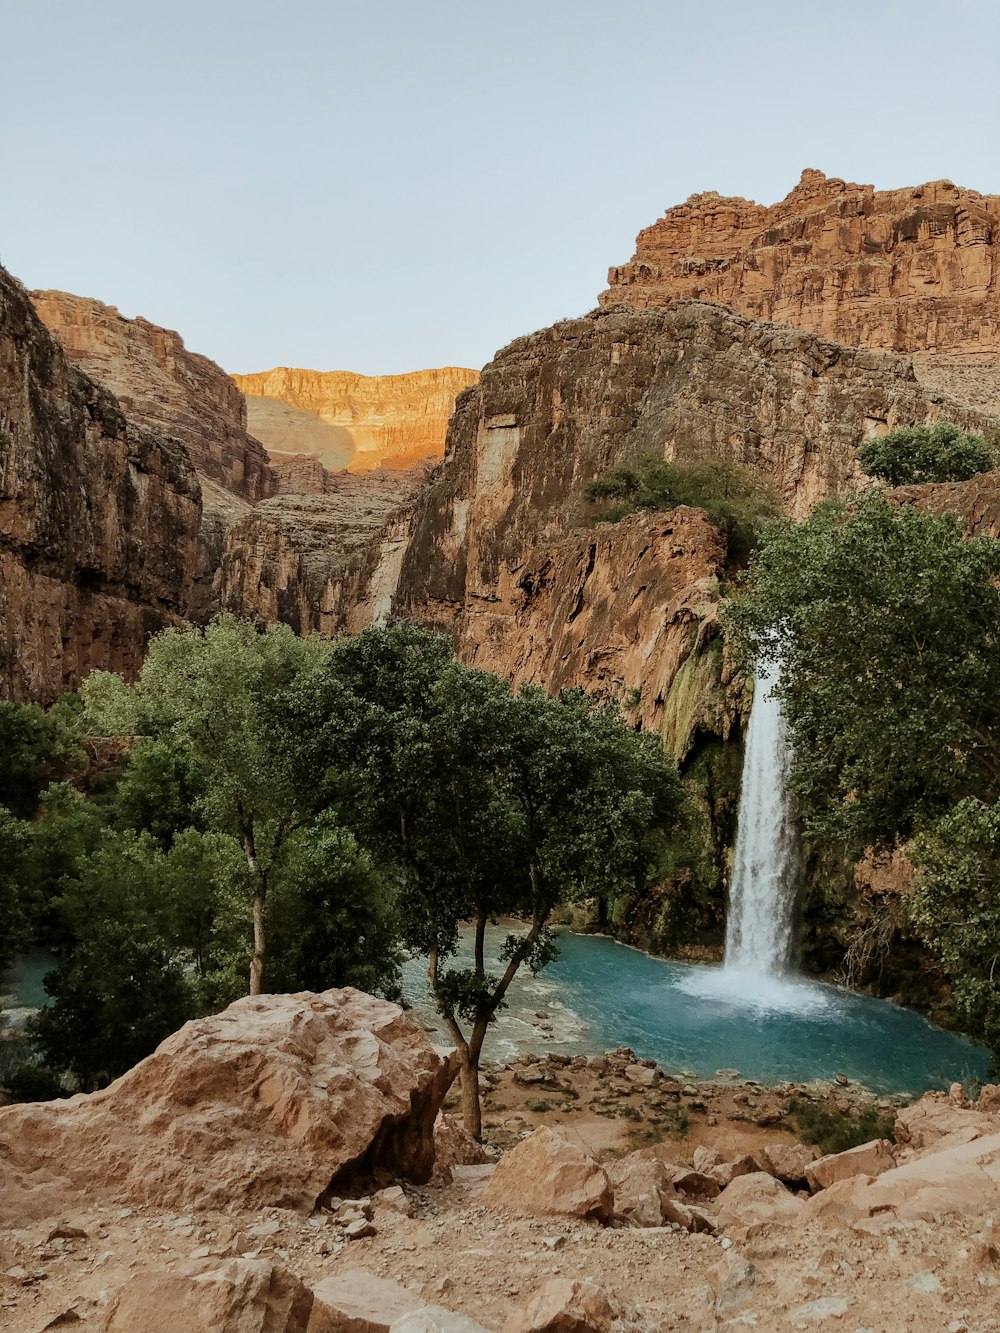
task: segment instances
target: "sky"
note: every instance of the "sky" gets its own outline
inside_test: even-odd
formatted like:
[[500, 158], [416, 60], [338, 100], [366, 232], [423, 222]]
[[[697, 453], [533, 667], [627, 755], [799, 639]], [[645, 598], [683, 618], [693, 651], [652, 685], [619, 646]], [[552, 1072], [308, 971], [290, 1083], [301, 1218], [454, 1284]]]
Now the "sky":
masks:
[[366, 1], [262, 0], [0, 0], [0, 262], [31, 288], [57, 288], [93, 297], [181, 332], [188, 347], [239, 373], [287, 365], [378, 374], [446, 364], [479, 367], [512, 338], [594, 307], [610, 265], [631, 257], [636, 232], [693, 192], [711, 189], [771, 203], [787, 194], [806, 166], [887, 189], [945, 177], [985, 193], [1000, 193], [1000, 3], [994, 0], [838, 0], [822, 5], [782, 0], [493, 0]]

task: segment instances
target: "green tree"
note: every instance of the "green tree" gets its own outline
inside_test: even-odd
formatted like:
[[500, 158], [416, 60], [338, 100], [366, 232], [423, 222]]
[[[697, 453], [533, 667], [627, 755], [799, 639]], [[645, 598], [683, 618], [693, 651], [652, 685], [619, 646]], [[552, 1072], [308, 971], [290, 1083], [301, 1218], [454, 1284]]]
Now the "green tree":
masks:
[[958, 518], [891, 503], [874, 487], [852, 504], [828, 502], [799, 524], [781, 520], [768, 529], [750, 564], [748, 588], [725, 609], [729, 638], [745, 664], [759, 657], [782, 661], [781, 695], [787, 716], [793, 755], [789, 783], [802, 800], [807, 831], [815, 841], [856, 855], [869, 846], [888, 848], [944, 815], [966, 794], [992, 802], [1000, 792], [1000, 589], [1000, 544], [987, 537], [965, 538]]
[[916, 839], [910, 854], [919, 869], [916, 892], [911, 907], [911, 917], [929, 946], [939, 955], [951, 975], [955, 1008], [966, 1030], [986, 1041], [1000, 1059], [1000, 802], [989, 805], [969, 797]]
[[[514, 693], [505, 680], [452, 662], [448, 642], [409, 626], [370, 631], [338, 645], [330, 671], [366, 705], [354, 737], [341, 742], [354, 759], [353, 785], [368, 795], [358, 819], [359, 835], [392, 859], [401, 882], [400, 909], [406, 942], [427, 955], [430, 987], [460, 1054], [464, 1120], [470, 1133], [481, 1134], [478, 1068], [484, 1039], [521, 964], [537, 970], [554, 956], [549, 927], [555, 909], [567, 900], [617, 892], [646, 878], [653, 864], [655, 832], [675, 818], [682, 798], [676, 768], [657, 738], [632, 733], [613, 707], [596, 706], [578, 691], [554, 700], [535, 687]], [[484, 938], [489, 921], [516, 916], [524, 924], [508, 936], [498, 976], [487, 970]], [[466, 921], [473, 929], [472, 967], [448, 967]]]
[[6, 969], [31, 939], [30, 909], [26, 899], [24, 882], [29, 842], [29, 827], [0, 805], [0, 971]]
[[69, 696], [47, 713], [37, 705], [0, 700], [0, 803], [18, 817], [29, 818], [35, 813], [40, 793], [49, 784], [67, 776], [83, 767], [86, 758], [73, 731], [74, 707]]
[[300, 639], [285, 625], [259, 633], [251, 623], [222, 615], [204, 629], [167, 629], [152, 640], [137, 683], [131, 686], [105, 672], [92, 673], [82, 690], [92, 724], [107, 733], [150, 736], [169, 748], [184, 747], [202, 786], [195, 807], [206, 828], [235, 837], [243, 852], [252, 893], [253, 948], [249, 971], [251, 995], [262, 992], [267, 952], [267, 901], [270, 884], [292, 838], [329, 804], [322, 781], [299, 781], [304, 768], [296, 763], [284, 726], [284, 697], [302, 677], [318, 669], [329, 655], [329, 647], [317, 638]]
[[771, 480], [725, 457], [669, 462], [657, 456], [645, 456], [609, 470], [588, 484], [586, 496], [594, 507], [595, 521], [614, 521], [639, 510], [664, 511], [683, 505], [701, 508], [726, 537], [730, 558], [745, 564], [765, 523], [782, 512], [779, 498]]
[[955, 424], [940, 420], [934, 427], [923, 426], [903, 427], [887, 434], [866, 440], [858, 450], [858, 459], [867, 476], [883, 479], [891, 485], [962, 481], [996, 467], [996, 456], [982, 435], [962, 432]]
[[185, 829], [205, 827], [200, 807], [205, 794], [204, 765], [186, 742], [172, 736], [142, 738], [131, 748], [125, 769], [115, 792], [114, 809], [117, 822], [123, 826], [152, 833], [163, 847], [169, 847], [175, 836]]

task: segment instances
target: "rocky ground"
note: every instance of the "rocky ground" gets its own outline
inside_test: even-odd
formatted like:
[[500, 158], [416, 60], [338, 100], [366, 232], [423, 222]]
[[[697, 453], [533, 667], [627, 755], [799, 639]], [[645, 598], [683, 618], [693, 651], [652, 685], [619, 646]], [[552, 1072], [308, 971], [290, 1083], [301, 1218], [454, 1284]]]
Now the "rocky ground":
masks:
[[[0, 1328], [15, 1333], [69, 1326], [140, 1333], [217, 1325], [178, 1322], [167, 1307], [190, 1274], [240, 1270], [245, 1301], [247, 1275], [265, 1273], [273, 1301], [277, 1272], [334, 1302], [317, 1323], [319, 1299], [308, 1322], [218, 1323], [220, 1329], [388, 1330], [395, 1302], [442, 1307], [436, 1322], [399, 1323], [399, 1329], [554, 1331], [846, 1328], [881, 1333], [989, 1333], [1000, 1328], [1000, 1229], [989, 1211], [931, 1219], [888, 1211], [851, 1219], [826, 1211], [800, 1201], [815, 1149], [801, 1147], [786, 1111], [792, 1096], [855, 1118], [870, 1106], [889, 1116], [899, 1110], [904, 1155], [948, 1134], [963, 1140], [992, 1126], [958, 1097], [930, 1101], [930, 1117], [844, 1083], [765, 1088], [726, 1070], [711, 1084], [675, 1080], [624, 1050], [591, 1060], [529, 1057], [484, 1073], [486, 1151], [477, 1153], [452, 1122], [437, 1122], [439, 1164], [428, 1185], [394, 1184], [383, 1170], [357, 1186], [353, 1198], [325, 1197], [315, 1210], [243, 1206], [182, 1209], [67, 1195], [59, 1214], [20, 1222], [0, 1232]], [[726, 1211], [727, 1183], [743, 1172], [743, 1207]], [[650, 1170], [663, 1185], [654, 1217], [645, 1213]], [[370, 1306], [363, 1318], [342, 1299], [345, 1290]], [[528, 1208], [547, 1209], [556, 1197], [560, 1213], [523, 1215]]]

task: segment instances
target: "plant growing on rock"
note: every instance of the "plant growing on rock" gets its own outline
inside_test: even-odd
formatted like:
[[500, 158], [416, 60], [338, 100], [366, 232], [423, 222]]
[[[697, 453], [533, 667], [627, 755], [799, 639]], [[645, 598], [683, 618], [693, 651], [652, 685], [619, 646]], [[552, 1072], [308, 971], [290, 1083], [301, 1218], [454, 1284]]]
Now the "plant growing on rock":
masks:
[[958, 426], [946, 421], [940, 421], [932, 427], [922, 426], [905, 427], [865, 441], [858, 450], [859, 463], [868, 476], [882, 479], [893, 485], [962, 481], [995, 468], [997, 461], [995, 453], [982, 435], [962, 432]]

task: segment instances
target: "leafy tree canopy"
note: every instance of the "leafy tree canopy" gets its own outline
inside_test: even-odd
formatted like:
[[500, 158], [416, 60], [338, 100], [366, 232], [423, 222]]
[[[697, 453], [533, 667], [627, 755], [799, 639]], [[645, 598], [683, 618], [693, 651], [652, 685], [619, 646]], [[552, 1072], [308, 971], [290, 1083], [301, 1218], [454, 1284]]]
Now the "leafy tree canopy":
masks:
[[1000, 545], [987, 537], [965, 538], [958, 518], [891, 503], [873, 487], [854, 504], [827, 502], [800, 524], [781, 520], [770, 527], [752, 560], [746, 592], [729, 605], [725, 617], [731, 639], [746, 663], [759, 656], [784, 663], [781, 687], [794, 752], [789, 781], [803, 802], [807, 831], [816, 840], [855, 853], [870, 845], [889, 846], [945, 814], [965, 794], [994, 800], [1000, 780], [1000, 589]]
[[946, 421], [940, 421], [932, 427], [924, 426], [905, 427], [865, 441], [859, 449], [858, 456], [862, 468], [868, 476], [882, 479], [893, 485], [961, 481], [995, 468], [997, 460], [993, 450], [981, 435], [962, 432], [958, 426]]

